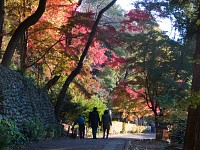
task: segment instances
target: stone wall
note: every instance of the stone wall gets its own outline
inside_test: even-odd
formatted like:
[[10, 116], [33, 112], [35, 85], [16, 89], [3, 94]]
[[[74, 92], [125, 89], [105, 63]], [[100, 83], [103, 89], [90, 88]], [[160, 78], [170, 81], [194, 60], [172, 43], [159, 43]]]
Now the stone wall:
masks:
[[8, 118], [16, 122], [19, 126], [23, 125], [26, 121], [30, 121], [35, 119], [36, 118], [41, 118], [42, 122], [45, 124], [57, 124], [57, 123], [50, 100], [47, 93], [43, 90], [39, 90], [30, 79], [24, 77], [19, 73], [15, 71], [12, 71], [8, 69], [3, 67], [0, 64], [0, 119], [4, 118]]

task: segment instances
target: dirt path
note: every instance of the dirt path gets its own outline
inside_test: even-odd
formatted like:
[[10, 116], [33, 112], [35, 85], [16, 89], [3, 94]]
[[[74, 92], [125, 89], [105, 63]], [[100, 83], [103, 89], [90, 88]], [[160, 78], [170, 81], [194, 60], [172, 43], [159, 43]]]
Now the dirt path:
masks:
[[128, 144], [128, 140], [126, 139], [113, 138], [105, 139], [100, 138], [98, 139], [91, 139], [88, 138], [84, 139], [63, 139], [47, 141], [31, 144], [28, 145], [24, 148], [20, 150], [125, 150], [126, 144], [127, 142]]
[[128, 147], [130, 143], [133, 139], [152, 139], [156, 136], [152, 134], [141, 134], [133, 135], [127, 134], [129, 135], [119, 135], [113, 136], [107, 139], [100, 138], [96, 139], [87, 138], [83, 139], [72, 139], [66, 138], [54, 140], [50, 140], [37, 143], [33, 143], [28, 145], [20, 150], [126, 150], [130, 149]]

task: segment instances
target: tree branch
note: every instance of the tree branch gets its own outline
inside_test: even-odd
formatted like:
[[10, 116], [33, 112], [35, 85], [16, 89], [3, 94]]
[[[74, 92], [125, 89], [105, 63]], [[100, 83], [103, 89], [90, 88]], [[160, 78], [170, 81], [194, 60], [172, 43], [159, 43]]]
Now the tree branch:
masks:
[[44, 58], [47, 53], [58, 43], [61, 41], [62, 41], [62, 37], [52, 45], [50, 47], [46, 48], [45, 53], [39, 58], [30, 64], [28, 65], [26, 65], [25, 69], [26, 69], [34, 65], [38, 62], [43, 58]]
[[52, 86], [54, 86], [61, 76], [62, 75], [55, 75], [52, 79], [48, 81], [49, 82], [45, 85], [44, 89], [48, 91]]
[[39, 3], [39, 5], [36, 11], [29, 17], [22, 22], [15, 31], [9, 42], [5, 52], [3, 56], [3, 58], [1, 64], [6, 67], [9, 67], [14, 53], [16, 47], [19, 40], [23, 35], [28, 28], [38, 22], [41, 17], [45, 11], [46, 3], [47, 0], [40, 0]]
[[2, 45], [3, 35], [3, 31], [4, 17], [5, 12], [4, 11], [4, 0], [1, 0], [0, 5], [0, 59], [2, 56], [2, 49], [1, 51]]

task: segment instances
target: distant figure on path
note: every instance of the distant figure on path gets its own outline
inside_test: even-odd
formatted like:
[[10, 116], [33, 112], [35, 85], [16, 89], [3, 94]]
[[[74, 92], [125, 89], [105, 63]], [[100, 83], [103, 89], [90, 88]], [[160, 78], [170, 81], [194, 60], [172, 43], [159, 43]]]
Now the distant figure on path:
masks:
[[93, 139], [97, 139], [96, 138], [97, 129], [100, 124], [100, 119], [99, 114], [97, 110], [97, 107], [94, 107], [92, 112], [90, 112], [89, 117], [89, 126], [92, 127], [92, 131]]
[[106, 136], [107, 139], [109, 135], [110, 126], [112, 126], [112, 123], [111, 118], [108, 112], [108, 110], [105, 110], [103, 115], [102, 116], [103, 133], [103, 138], [105, 138], [105, 133], [107, 133]]
[[74, 123], [73, 127], [73, 129], [75, 125], [78, 124], [79, 126], [79, 134], [80, 138], [84, 138], [85, 132], [85, 121], [83, 117], [81, 116], [83, 115], [79, 115], [77, 119]]
[[151, 125], [151, 133], [155, 133], [156, 131], [155, 127], [155, 123], [152, 122]]

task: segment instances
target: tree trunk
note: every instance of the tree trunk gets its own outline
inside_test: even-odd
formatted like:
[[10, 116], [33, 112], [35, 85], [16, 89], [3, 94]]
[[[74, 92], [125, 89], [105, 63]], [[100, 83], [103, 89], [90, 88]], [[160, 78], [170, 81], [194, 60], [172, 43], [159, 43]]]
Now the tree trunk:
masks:
[[112, 0], [107, 6], [100, 11], [94, 24], [92, 28], [92, 31], [90, 32], [88, 40], [82, 54], [78, 63], [78, 64], [77, 68], [73, 71], [72, 72], [68, 77], [65, 82], [62, 88], [56, 103], [55, 110], [55, 114], [58, 120], [60, 120], [60, 115], [62, 114], [60, 114], [62, 109], [66, 94], [66, 92], [70, 84], [76, 76], [80, 71], [82, 67], [83, 63], [84, 60], [88, 52], [88, 50], [91, 44], [96, 31], [97, 27], [102, 16], [104, 12], [110, 8], [117, 0]]
[[60, 119], [61, 112], [63, 105], [66, 95], [67, 90], [71, 82], [72, 82], [76, 75], [80, 73], [82, 66], [82, 64], [79, 64], [77, 68], [73, 71], [72, 72], [68, 77], [65, 82], [64, 85], [63, 85], [58, 97], [55, 107], [55, 114], [57, 118], [58, 121], [60, 121], [61, 117]]
[[[192, 89], [191, 87], [192, 92], [196, 92], [200, 90], [200, 65], [199, 61], [200, 57], [200, 25], [198, 25], [197, 28], [197, 32], [195, 33], [197, 33], [196, 37], [197, 35], [196, 40], [196, 47], [195, 52], [193, 58], [195, 62], [193, 64], [193, 74], [192, 85]], [[199, 5], [198, 12], [198, 20], [200, 20], [200, 7]]]
[[62, 75], [56, 76], [58, 75], [54, 76], [51, 80], [49, 80], [45, 87], [45, 91], [46, 89], [47, 91], [53, 86], [54, 86], [61, 76]]
[[2, 46], [3, 32], [4, 16], [5, 12], [4, 11], [4, 0], [1, 0], [0, 5], [0, 58], [2, 58]]
[[29, 31], [25, 31], [24, 34], [21, 39], [21, 43], [20, 46], [21, 44], [20, 55], [20, 68], [23, 74], [25, 72], [26, 68], [26, 63], [25, 62], [27, 55], [26, 56], [27, 50], [27, 45], [28, 39], [27, 32]]
[[156, 131], [155, 129], [156, 136], [156, 140], [161, 140], [161, 136], [162, 136], [159, 129], [158, 128], [158, 122], [159, 124], [158, 120], [158, 116], [155, 115], [155, 125]]
[[[190, 108], [188, 113], [188, 117], [187, 124], [186, 133], [184, 143], [184, 150], [198, 150], [200, 145], [200, 129], [199, 131], [200, 125], [200, 118], [199, 120], [200, 112], [200, 107], [197, 107], [199, 108], [193, 110], [193, 109]], [[200, 26], [198, 23], [197, 27], [196, 38], [196, 47], [194, 55], [193, 71], [193, 75], [191, 91], [194, 92], [198, 92], [200, 89], [200, 66], [199, 62], [200, 56]], [[196, 19], [200, 20], [200, 4], [198, 7], [198, 18]]]
[[38, 22], [41, 17], [45, 11], [46, 3], [47, 0], [40, 0], [39, 5], [37, 9], [34, 14], [33, 14], [22, 22], [15, 31], [9, 42], [5, 52], [3, 56], [2, 62], [1, 62], [3, 66], [8, 67], [10, 66], [11, 60], [13, 56], [14, 52], [18, 42], [28, 28]]
[[[27, 55], [26, 56], [27, 52], [28, 34], [28, 30], [26, 30], [23, 35], [20, 41], [20, 50], [19, 48], [20, 54], [20, 68], [22, 73], [24, 73], [26, 69], [26, 65], [25, 62]], [[26, 6], [26, 0], [23, 0], [23, 3], [22, 4], [24, 9], [23, 12], [23, 16], [25, 19], [26, 15], [26, 8], [25, 10]], [[20, 21], [21, 23], [21, 20]]]
[[158, 116], [155, 116], [155, 127], [156, 131], [155, 129], [156, 136], [156, 140], [162, 140], [163, 136], [163, 130], [160, 125], [161, 123], [160, 116], [156, 115]]

